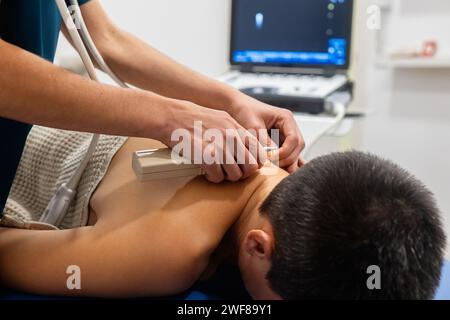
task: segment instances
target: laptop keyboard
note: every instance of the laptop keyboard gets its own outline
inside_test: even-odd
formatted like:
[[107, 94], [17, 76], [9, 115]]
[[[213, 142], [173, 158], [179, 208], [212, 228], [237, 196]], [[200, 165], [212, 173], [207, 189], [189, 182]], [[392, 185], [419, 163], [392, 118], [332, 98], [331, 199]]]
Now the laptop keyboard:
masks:
[[330, 77], [314, 75], [301, 75], [285, 74], [263, 73], [238, 73], [226, 82], [240, 90], [247, 91], [252, 90], [256, 93], [263, 93], [268, 92], [281, 95], [315, 98], [325, 98], [332, 93], [346, 84], [348, 80], [345, 75], [335, 75]]

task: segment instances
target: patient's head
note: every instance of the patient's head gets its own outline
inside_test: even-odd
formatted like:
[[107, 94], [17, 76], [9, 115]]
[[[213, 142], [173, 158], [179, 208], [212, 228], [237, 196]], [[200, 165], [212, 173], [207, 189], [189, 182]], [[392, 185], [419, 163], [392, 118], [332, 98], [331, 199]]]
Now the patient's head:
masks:
[[[250, 231], [241, 245], [239, 256], [242, 275], [248, 289], [254, 298], [315, 299], [431, 299], [439, 282], [445, 244], [445, 236], [442, 230], [438, 209], [431, 193], [414, 177], [393, 163], [374, 156], [358, 152], [347, 152], [334, 154], [318, 158], [281, 182], [271, 193], [261, 206], [260, 213], [270, 227]], [[379, 266], [381, 290], [369, 290], [368, 285], [378, 287], [377, 270], [367, 269], [371, 266]]]

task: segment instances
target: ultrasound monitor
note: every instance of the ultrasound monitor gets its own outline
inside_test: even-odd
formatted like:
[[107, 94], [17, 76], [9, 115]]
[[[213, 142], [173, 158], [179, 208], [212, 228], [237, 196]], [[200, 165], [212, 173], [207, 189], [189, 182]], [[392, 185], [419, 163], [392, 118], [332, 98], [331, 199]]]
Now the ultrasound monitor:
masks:
[[349, 69], [353, 6], [353, 0], [234, 0], [233, 4], [230, 61], [232, 65], [273, 66], [311, 68], [320, 68]]

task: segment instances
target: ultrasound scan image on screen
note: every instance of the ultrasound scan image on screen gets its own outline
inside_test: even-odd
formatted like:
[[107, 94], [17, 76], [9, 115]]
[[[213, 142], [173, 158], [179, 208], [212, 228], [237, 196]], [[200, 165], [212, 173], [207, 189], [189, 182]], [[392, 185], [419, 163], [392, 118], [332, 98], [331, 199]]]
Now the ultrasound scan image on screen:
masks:
[[233, 5], [232, 37], [231, 44], [231, 64], [291, 65], [308, 66], [322, 66], [331, 65], [340, 68], [348, 67], [351, 37], [353, 0], [234, 0]]

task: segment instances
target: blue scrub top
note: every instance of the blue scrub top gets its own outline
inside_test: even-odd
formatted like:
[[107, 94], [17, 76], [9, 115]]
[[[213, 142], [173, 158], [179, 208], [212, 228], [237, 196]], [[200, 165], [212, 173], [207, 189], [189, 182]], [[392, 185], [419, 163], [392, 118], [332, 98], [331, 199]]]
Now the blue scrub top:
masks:
[[[61, 19], [54, 0], [0, 0], [0, 37], [5, 41], [37, 55], [53, 63], [61, 24]], [[3, 214], [3, 210], [19, 163], [28, 134], [31, 128], [30, 125], [6, 119], [0, 117], [0, 219]], [[79, 0], [80, 6], [90, 0]]]

